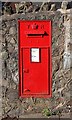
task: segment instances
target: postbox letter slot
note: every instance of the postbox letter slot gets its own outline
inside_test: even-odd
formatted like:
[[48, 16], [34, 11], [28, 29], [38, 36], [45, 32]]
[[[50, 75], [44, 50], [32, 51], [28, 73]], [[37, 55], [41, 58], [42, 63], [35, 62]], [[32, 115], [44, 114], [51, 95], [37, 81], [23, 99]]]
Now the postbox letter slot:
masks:
[[43, 34], [28, 34], [28, 37], [43, 37]]
[[44, 31], [40, 32], [26, 32], [26, 36], [29, 37], [43, 37], [49, 35]]

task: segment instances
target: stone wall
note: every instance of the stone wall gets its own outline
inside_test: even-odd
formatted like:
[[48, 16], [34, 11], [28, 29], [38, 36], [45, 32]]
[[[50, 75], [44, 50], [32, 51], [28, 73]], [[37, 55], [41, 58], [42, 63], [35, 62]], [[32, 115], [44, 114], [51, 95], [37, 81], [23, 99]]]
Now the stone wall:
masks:
[[3, 2], [2, 3], [2, 11], [0, 11], [2, 14], [7, 14], [22, 13], [30, 13], [34, 12], [35, 14], [35, 12], [46, 11], [55, 11], [61, 9], [66, 10], [67, 9], [71, 9], [72, 7], [72, 1], [68, 0], [65, 0], [57, 2], [55, 1], [56, 2], [49, 0], [50, 1], [36, 2], [37, 1], [33, 2], [25, 2], [27, 1], [18, 2], [14, 1], [16, 2], [8, 2], [9, 1], [7, 0], [7, 2]]
[[[43, 113], [41, 112], [45, 109], [49, 109], [52, 114], [58, 114], [60, 111], [61, 115], [63, 113], [69, 113], [70, 111], [70, 88], [71, 81], [70, 74], [70, 68], [64, 69], [64, 64], [63, 66], [64, 61], [63, 58], [65, 49], [64, 44], [65, 46], [65, 29], [64, 22], [70, 20], [70, 17], [68, 17], [68, 14], [63, 14], [58, 11], [54, 12], [42, 12], [34, 13], [18, 14], [14, 14], [10, 16], [9, 15], [3, 16], [2, 17], [2, 22], [1, 22], [0, 22], [2, 25], [2, 50], [0, 54], [2, 55], [2, 106], [3, 112], [2, 116], [5, 117], [8, 115], [8, 116], [13, 117], [20, 117], [25, 115], [25, 114]], [[50, 98], [20, 98], [18, 94], [18, 85], [19, 81], [18, 66], [18, 21], [19, 19], [24, 20], [31, 20], [35, 19], [36, 20], [45, 19], [52, 20], [52, 97]], [[1, 21], [1, 18], [0, 20]]]

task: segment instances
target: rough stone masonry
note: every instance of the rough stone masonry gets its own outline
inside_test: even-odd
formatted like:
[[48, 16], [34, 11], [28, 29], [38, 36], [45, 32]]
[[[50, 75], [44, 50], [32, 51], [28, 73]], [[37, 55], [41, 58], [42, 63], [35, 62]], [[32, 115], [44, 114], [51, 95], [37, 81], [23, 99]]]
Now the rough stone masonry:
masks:
[[[71, 83], [70, 68], [68, 68], [64, 69], [64, 60], [63, 58], [65, 50], [65, 30], [66, 30], [64, 22], [67, 21], [69, 21], [71, 19], [69, 15], [71, 14], [69, 13], [65, 13], [65, 14], [58, 11], [44, 11], [46, 12], [31, 13], [21, 14], [16, 14], [10, 15], [12, 16], [6, 15], [2, 16], [2, 22], [0, 18], [0, 23], [2, 26], [2, 30], [0, 28], [0, 30], [2, 33], [2, 49], [0, 54], [2, 55], [2, 96], [2, 108], [3, 110], [2, 117], [8, 117], [6, 116], [15, 117], [20, 117], [25, 115], [26, 114], [42, 113], [43, 110], [48, 108], [51, 112], [52, 113], [56, 113], [60, 112], [61, 114], [65, 113], [69, 113], [71, 108], [70, 106], [71, 106], [70, 92], [71, 88], [70, 85]], [[32, 19], [39, 20], [46, 20], [44, 19], [52, 20], [52, 97], [50, 98], [27, 98], [20, 98], [18, 94], [18, 85], [19, 81], [18, 68], [18, 21], [19, 19], [24, 20], [34, 20]], [[68, 43], [71, 45], [72, 45], [70, 42]]]

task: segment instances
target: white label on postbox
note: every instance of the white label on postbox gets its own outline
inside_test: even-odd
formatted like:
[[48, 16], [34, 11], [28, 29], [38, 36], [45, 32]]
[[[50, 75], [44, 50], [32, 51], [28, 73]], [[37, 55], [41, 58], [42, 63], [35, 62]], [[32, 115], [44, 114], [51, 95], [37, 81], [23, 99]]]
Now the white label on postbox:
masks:
[[31, 51], [31, 61], [34, 62], [39, 62], [39, 48], [32, 48]]

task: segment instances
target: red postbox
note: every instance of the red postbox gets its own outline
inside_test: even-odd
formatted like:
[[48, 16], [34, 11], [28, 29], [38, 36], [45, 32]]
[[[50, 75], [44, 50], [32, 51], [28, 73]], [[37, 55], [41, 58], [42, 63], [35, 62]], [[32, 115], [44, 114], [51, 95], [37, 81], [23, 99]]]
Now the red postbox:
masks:
[[52, 91], [51, 93], [52, 89], [51, 85], [52, 83], [52, 68], [51, 61], [52, 63], [51, 56], [51, 21], [45, 20], [20, 20], [18, 21], [19, 37], [19, 93], [21, 97], [51, 97]]

